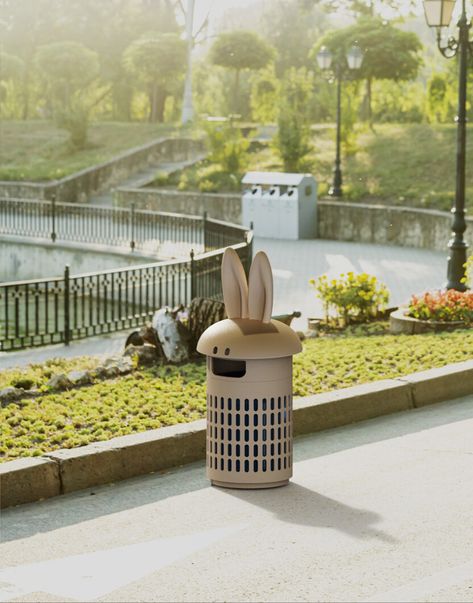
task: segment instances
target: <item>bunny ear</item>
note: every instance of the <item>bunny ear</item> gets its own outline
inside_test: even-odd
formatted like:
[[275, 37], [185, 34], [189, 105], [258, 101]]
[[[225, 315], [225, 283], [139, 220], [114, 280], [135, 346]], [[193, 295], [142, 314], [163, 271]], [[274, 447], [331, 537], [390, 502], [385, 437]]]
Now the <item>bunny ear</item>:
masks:
[[233, 248], [227, 248], [224, 253], [223, 257], [221, 270], [224, 301], [228, 318], [248, 318], [248, 286], [246, 276], [242, 264], [238, 255]]
[[249, 318], [270, 323], [273, 303], [273, 280], [271, 267], [267, 255], [261, 251], [256, 254], [251, 266], [249, 276]]

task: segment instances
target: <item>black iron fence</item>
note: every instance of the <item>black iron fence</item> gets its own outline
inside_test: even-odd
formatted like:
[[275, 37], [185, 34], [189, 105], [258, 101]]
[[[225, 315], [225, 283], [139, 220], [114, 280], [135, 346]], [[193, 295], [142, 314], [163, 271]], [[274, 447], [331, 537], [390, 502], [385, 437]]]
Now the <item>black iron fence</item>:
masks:
[[71, 275], [66, 265], [63, 276], [54, 278], [0, 283], [0, 350], [4, 351], [61, 342], [65, 343], [90, 336], [118, 331], [143, 324], [160, 307], [187, 304], [195, 297], [219, 298], [221, 294], [220, 266], [224, 247], [233, 246], [248, 270], [252, 255], [252, 233], [243, 227], [197, 216], [94, 207], [7, 199], [0, 201], [0, 233], [49, 238], [54, 241], [66, 240], [122, 246], [128, 244], [130, 249], [155, 247], [160, 249], [166, 242], [182, 249], [187, 245], [193, 246], [186, 258], [163, 261], [119, 269], [76, 275]]

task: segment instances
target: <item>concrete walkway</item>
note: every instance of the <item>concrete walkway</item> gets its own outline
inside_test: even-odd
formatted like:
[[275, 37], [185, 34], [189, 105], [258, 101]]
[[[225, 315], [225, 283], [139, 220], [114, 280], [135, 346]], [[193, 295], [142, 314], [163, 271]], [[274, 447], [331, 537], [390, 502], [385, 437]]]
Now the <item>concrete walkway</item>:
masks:
[[[275, 291], [274, 315], [299, 309], [302, 313], [302, 318], [293, 321], [292, 326], [296, 329], [303, 330], [307, 329], [307, 317], [322, 316], [322, 306], [309, 284], [309, 279], [325, 273], [333, 277], [350, 270], [357, 272], [365, 271], [378, 277], [386, 284], [391, 293], [390, 306], [406, 303], [412, 293], [440, 287], [445, 280], [446, 266], [446, 255], [442, 252], [390, 246], [375, 245], [323, 240], [311, 240], [291, 241], [256, 238], [255, 243], [255, 252], [262, 249], [268, 253], [273, 267]], [[58, 356], [67, 357], [85, 355], [110, 355], [121, 351], [127, 335], [123, 332], [107, 337], [97, 337], [72, 343], [69, 347], [57, 345], [23, 351], [18, 353], [0, 353], [0, 369], [15, 366], [20, 366]]]
[[0, 595], [2, 601], [258, 601], [472, 601], [473, 591], [473, 438], [473, 396], [309, 436], [296, 440], [294, 476], [290, 486], [276, 490], [240, 491], [211, 488], [205, 478], [203, 462], [163, 475], [151, 475], [2, 512]]

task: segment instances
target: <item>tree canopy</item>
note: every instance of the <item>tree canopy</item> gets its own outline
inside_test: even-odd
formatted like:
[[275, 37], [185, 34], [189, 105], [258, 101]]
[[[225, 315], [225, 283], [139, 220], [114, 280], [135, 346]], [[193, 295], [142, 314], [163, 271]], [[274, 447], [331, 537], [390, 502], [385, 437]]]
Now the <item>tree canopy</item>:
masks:
[[323, 44], [332, 52], [335, 61], [343, 61], [350, 47], [356, 45], [360, 47], [363, 53], [363, 60], [361, 69], [353, 72], [352, 76], [356, 79], [382, 79], [407, 80], [415, 78], [422, 63], [420, 52], [422, 45], [416, 33], [402, 31], [391, 24], [378, 18], [364, 17], [352, 26], [328, 32], [313, 49], [314, 56]]
[[37, 52], [35, 58], [40, 74], [50, 81], [54, 84], [64, 84], [74, 89], [81, 87], [88, 84], [98, 75], [99, 69], [99, 62], [97, 53], [87, 48], [78, 42], [68, 41], [57, 42], [40, 47]]
[[234, 70], [235, 74], [234, 90], [232, 100], [229, 104], [237, 114], [240, 112], [240, 72], [243, 70], [257, 70], [262, 69], [268, 65], [275, 55], [274, 49], [262, 38], [253, 31], [237, 30], [235, 31], [222, 33], [213, 44], [210, 51], [210, 61], [214, 64], [229, 69]]
[[264, 68], [270, 62], [274, 56], [274, 49], [262, 38], [257, 34], [250, 31], [237, 30], [231, 32], [221, 33], [211, 48], [210, 57], [213, 64], [238, 71], [243, 69], [256, 70]]
[[150, 121], [163, 121], [164, 104], [171, 85], [175, 82], [176, 78], [183, 74], [186, 64], [186, 43], [175, 33], [155, 33], [151, 32], [134, 41], [125, 51], [123, 57], [124, 66], [131, 75], [136, 74], [145, 85], [150, 97]]

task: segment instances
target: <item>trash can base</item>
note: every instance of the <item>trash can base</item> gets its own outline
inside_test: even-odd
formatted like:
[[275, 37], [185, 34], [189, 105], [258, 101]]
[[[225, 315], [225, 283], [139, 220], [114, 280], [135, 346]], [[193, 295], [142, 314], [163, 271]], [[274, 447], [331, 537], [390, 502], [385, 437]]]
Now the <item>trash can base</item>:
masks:
[[275, 482], [261, 483], [243, 483], [227, 482], [216, 480], [211, 480], [212, 487], [213, 486], [232, 489], [264, 489], [275, 488], [285, 486], [289, 484], [289, 479], [286, 479]]

